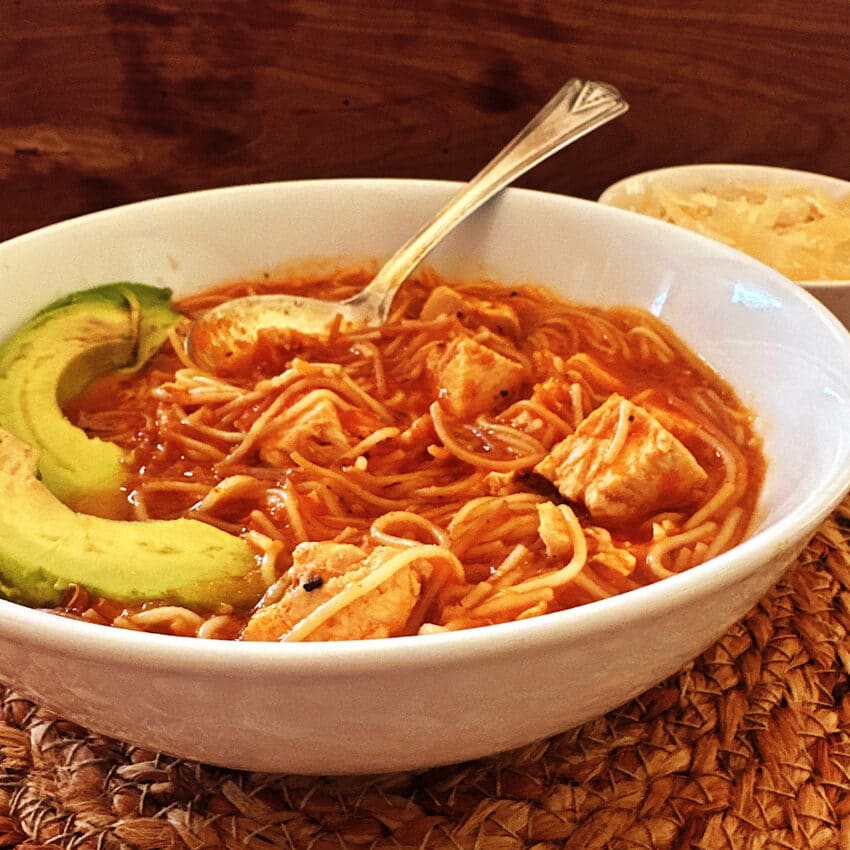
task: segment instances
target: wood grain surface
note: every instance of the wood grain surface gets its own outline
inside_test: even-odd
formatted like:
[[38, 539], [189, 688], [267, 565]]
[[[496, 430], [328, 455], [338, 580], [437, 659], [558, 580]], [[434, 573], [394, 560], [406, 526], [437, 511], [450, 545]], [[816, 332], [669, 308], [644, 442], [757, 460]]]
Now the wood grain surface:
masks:
[[735, 0], [576, 0], [441, 0], [391, 3], [378, 0], [194, 0], [0, 0], [0, 240], [67, 217], [130, 201], [187, 190], [247, 182], [335, 176], [396, 176], [467, 179], [572, 75], [600, 79], [618, 86], [632, 106], [629, 113], [528, 174], [520, 184], [589, 198], [623, 175], [662, 165], [706, 161], [754, 162], [809, 169], [850, 179], [850, 0], [739, 2]]

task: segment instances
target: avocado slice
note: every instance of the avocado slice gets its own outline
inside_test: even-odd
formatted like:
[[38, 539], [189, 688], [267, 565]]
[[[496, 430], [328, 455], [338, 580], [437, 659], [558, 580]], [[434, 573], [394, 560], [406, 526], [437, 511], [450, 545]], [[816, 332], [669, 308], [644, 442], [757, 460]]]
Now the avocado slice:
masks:
[[31, 606], [54, 606], [60, 603], [64, 589], [76, 583], [96, 594], [127, 603], [153, 598], [211, 611], [221, 603], [253, 604], [263, 592], [255, 557], [244, 540], [196, 520], [185, 519], [130, 522], [106, 519], [73, 511], [51, 493], [37, 477], [38, 451], [28, 444], [0, 428], [0, 557], [0, 596]]
[[181, 317], [170, 303], [170, 290], [132, 283], [114, 283], [79, 292], [49, 304], [0, 347], [0, 596], [35, 607], [59, 605], [64, 590], [75, 583], [94, 593], [126, 603], [155, 599], [211, 610], [222, 603], [252, 604], [264, 591], [253, 552], [244, 540], [194, 519], [129, 522], [102, 518], [73, 510], [111, 494], [117, 494], [124, 479], [123, 451], [114, 444], [87, 436], [64, 416], [61, 405], [95, 378], [114, 370], [137, 370], [160, 346]]
[[60, 406], [69, 398], [80, 392], [93, 379], [116, 369], [138, 369], [158, 349], [181, 316], [170, 304], [170, 290], [134, 283], [114, 283], [78, 292], [54, 302], [39, 312], [0, 347], [0, 426], [40, 450], [39, 473], [44, 484], [62, 501], [79, 508], [97, 501], [100, 494], [117, 492], [123, 480], [122, 449], [111, 443], [88, 436], [64, 417]]

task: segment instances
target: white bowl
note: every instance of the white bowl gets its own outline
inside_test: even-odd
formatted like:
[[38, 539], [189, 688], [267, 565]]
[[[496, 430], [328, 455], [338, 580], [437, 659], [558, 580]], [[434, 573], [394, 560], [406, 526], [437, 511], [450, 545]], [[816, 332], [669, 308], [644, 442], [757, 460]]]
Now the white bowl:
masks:
[[[850, 182], [819, 173], [769, 166], [742, 164], [695, 164], [663, 168], [642, 172], [623, 179], [611, 185], [599, 197], [599, 203], [627, 209], [631, 209], [635, 200], [639, 199], [648, 186], [661, 184], [679, 192], [691, 192], [726, 185], [738, 186], [751, 185], [782, 186], [790, 188], [807, 188], [821, 192], [828, 197], [838, 199], [850, 195]], [[850, 280], [802, 280], [798, 283], [824, 304], [850, 329]]]
[[[146, 634], [86, 624], [0, 601], [0, 678], [88, 728], [165, 752], [234, 768], [311, 773], [340, 773], [406, 770], [478, 757], [557, 733], [621, 704], [668, 676], [711, 644], [770, 588], [850, 487], [850, 336], [816, 300], [772, 270], [720, 244], [652, 219], [586, 201], [514, 189], [477, 214], [433, 255], [432, 265], [447, 276], [493, 275], [507, 283], [547, 282], [569, 297], [584, 302], [643, 305], [668, 322], [731, 383], [754, 412], [769, 460], [755, 535], [728, 553], [690, 571], [621, 596], [537, 619], [461, 632], [375, 641], [284, 645], [217, 642]], [[172, 286], [179, 294], [227, 279], [324, 257], [348, 264], [384, 257], [455, 191], [455, 184], [400, 180], [329, 180], [229, 188], [140, 203], [55, 225], [0, 245], [0, 339], [51, 298], [86, 285], [128, 279]]]

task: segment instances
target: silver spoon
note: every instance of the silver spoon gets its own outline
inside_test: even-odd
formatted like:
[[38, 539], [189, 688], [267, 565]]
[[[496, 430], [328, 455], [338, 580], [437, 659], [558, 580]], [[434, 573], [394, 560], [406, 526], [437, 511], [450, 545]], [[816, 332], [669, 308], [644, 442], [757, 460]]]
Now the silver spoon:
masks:
[[255, 341], [260, 328], [290, 327], [303, 333], [321, 334], [339, 314], [346, 326], [376, 326], [386, 321], [394, 297], [401, 284], [444, 237], [488, 200], [527, 171], [567, 145], [625, 112], [629, 107], [616, 89], [607, 84], [573, 78], [569, 80], [522, 130], [430, 220], [385, 263], [367, 287], [346, 301], [328, 301], [309, 297], [273, 294], [248, 296], [230, 300], [208, 311], [193, 322], [186, 340], [187, 351], [195, 361], [213, 368]]

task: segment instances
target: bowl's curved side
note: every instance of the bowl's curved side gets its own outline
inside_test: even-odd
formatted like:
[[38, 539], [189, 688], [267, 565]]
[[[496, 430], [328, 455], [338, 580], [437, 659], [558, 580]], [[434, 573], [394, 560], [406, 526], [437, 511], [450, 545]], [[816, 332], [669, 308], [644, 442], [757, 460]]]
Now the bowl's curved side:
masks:
[[[102, 652], [76, 653], [30, 630], [21, 641], [0, 626], [0, 677], [87, 728], [158, 751], [237, 769], [312, 774], [337, 774], [412, 770], [480, 757], [556, 734], [612, 709], [671, 675], [722, 635], [778, 579], [796, 552], [787, 549], [731, 586], [717, 584], [696, 598], [670, 596], [655, 605], [619, 606], [600, 617], [558, 618], [545, 630], [501, 629], [471, 641], [444, 640], [440, 637], [400, 639], [397, 647], [334, 647], [265, 647], [230, 646], [223, 657], [186, 656], [180, 638], [130, 643], [123, 653], [107, 645]], [[84, 638], [97, 641], [99, 627], [91, 627]]]
[[[447, 277], [492, 276], [507, 283], [547, 283], [574, 300], [607, 304], [638, 303], [665, 319], [735, 387], [755, 412], [770, 459], [756, 534], [741, 547], [689, 572], [615, 599], [529, 621], [454, 634], [358, 643], [289, 646], [218, 643], [138, 634], [77, 623], [0, 601], [0, 676], [65, 715], [99, 731], [175, 754], [244, 769], [308, 772], [355, 772], [407, 769], [479, 756], [557, 732], [623, 702], [679, 668], [737, 620], [777, 578], [817, 526], [850, 487], [850, 338], [824, 307], [773, 271], [723, 246], [660, 222], [585, 201], [511, 189], [457, 230], [429, 262]], [[343, 265], [379, 261], [445, 201], [457, 184], [410, 181], [355, 180], [269, 184], [204, 192], [125, 207], [58, 225], [0, 245], [0, 293], [8, 307], [0, 322], [0, 337], [53, 297], [84, 285], [126, 278], [170, 286], [179, 292], [324, 258]]]

